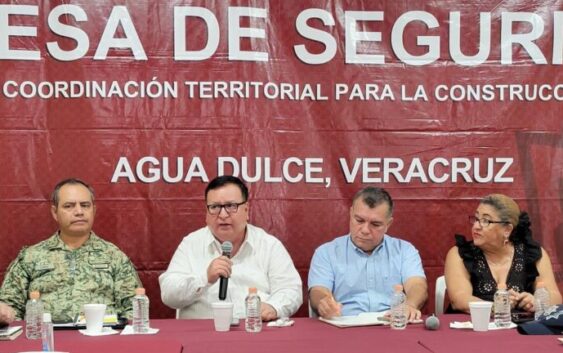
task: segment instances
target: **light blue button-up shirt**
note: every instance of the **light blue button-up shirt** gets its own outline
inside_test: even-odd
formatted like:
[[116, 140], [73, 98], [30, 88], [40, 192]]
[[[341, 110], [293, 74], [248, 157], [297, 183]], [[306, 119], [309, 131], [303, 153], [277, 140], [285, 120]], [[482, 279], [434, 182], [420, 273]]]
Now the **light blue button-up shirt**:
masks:
[[381, 244], [369, 255], [354, 245], [349, 234], [322, 245], [315, 251], [309, 271], [308, 288], [320, 286], [330, 289], [336, 301], [342, 304], [342, 315], [356, 315], [363, 312], [379, 312], [390, 309], [390, 301], [394, 285], [403, 284], [411, 277], [425, 277], [419, 253], [411, 243], [385, 235]]

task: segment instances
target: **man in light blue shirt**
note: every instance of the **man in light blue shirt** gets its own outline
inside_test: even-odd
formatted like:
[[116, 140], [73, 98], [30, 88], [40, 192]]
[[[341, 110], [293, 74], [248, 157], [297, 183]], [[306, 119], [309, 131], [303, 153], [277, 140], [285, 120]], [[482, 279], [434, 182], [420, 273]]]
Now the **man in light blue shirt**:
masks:
[[385, 234], [392, 223], [393, 202], [389, 194], [383, 188], [367, 187], [355, 194], [350, 212], [350, 233], [322, 245], [316, 250], [311, 263], [308, 281], [310, 305], [321, 317], [328, 318], [343, 315], [356, 315], [363, 312], [378, 312], [390, 309], [390, 299], [395, 285], [402, 284], [406, 295], [409, 320], [421, 319], [420, 309], [427, 299], [427, 283], [419, 254], [411, 243], [390, 236]]

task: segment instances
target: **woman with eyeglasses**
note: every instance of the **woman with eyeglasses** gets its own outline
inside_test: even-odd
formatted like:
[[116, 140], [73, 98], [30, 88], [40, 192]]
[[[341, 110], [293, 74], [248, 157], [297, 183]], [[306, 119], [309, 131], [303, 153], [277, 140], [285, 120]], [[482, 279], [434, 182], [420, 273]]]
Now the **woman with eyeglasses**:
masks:
[[513, 199], [501, 194], [492, 194], [482, 199], [473, 216], [469, 217], [472, 239], [468, 241], [464, 236], [456, 235], [456, 245], [450, 249], [446, 257], [445, 270], [446, 284], [451, 307], [455, 311], [469, 312], [469, 302], [481, 300], [492, 301], [498, 284], [505, 283], [510, 292], [511, 306], [517, 311], [534, 312], [534, 291], [538, 282], [542, 281], [549, 292], [551, 304], [560, 304], [562, 300], [554, 275], [549, 256], [539, 243], [533, 239], [528, 214], [521, 211]]

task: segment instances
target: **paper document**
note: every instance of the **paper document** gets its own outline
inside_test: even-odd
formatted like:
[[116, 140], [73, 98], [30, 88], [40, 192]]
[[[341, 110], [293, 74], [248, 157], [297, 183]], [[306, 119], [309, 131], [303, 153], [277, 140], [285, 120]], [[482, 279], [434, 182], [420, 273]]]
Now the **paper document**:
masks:
[[[335, 317], [331, 319], [327, 319], [320, 317], [319, 320], [338, 327], [352, 327], [361, 326], [384, 325], [389, 325], [389, 319], [385, 315], [388, 311], [384, 311], [380, 312], [371, 312], [361, 313], [356, 316], [347, 316]], [[417, 320], [408, 323], [422, 323], [422, 320]]]
[[[56, 329], [80, 329], [86, 327], [86, 322], [85, 318], [83, 314], [78, 314], [75, 318], [73, 322], [63, 323], [55, 322], [53, 326]], [[103, 322], [104, 327], [111, 327], [115, 329], [120, 329], [124, 328], [127, 323], [128, 322], [126, 318], [118, 318], [116, 314], [105, 314]]]
[[0, 340], [13, 340], [19, 336], [23, 331], [22, 326], [10, 326], [1, 330], [0, 331]]
[[[455, 329], [473, 329], [473, 325], [472, 325], [471, 321], [462, 322], [454, 321], [449, 323], [450, 328]], [[499, 327], [493, 322], [489, 322], [488, 329], [489, 330], [493, 330], [510, 329], [515, 328], [518, 326], [514, 323], [512, 321], [508, 327]]]

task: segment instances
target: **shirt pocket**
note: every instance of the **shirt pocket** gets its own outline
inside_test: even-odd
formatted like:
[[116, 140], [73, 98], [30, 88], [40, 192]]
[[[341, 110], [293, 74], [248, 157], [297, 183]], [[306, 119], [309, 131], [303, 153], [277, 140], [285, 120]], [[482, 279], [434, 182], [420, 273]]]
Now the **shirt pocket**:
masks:
[[60, 279], [56, 272], [56, 268], [55, 264], [49, 261], [42, 260], [44, 261], [39, 261], [35, 264], [30, 285], [30, 290], [36, 290], [43, 294], [54, 292], [60, 284]]
[[98, 253], [92, 253], [87, 260], [87, 264], [81, 272], [81, 281], [85, 287], [90, 288], [94, 291], [98, 292], [107, 291], [113, 291], [114, 283], [112, 266], [110, 257], [104, 256], [95, 256], [100, 254]]

